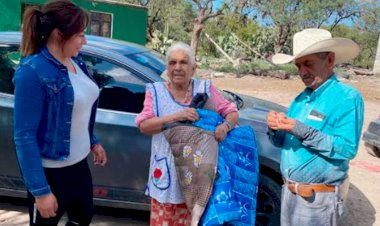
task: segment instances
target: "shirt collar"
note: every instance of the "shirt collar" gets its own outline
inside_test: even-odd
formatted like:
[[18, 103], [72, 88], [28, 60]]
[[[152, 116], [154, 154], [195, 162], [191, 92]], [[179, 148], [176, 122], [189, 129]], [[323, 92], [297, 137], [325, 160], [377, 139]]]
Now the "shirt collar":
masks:
[[53, 63], [60, 69], [66, 69], [66, 66], [65, 66], [54, 57], [49, 51], [46, 45], [40, 50], [40, 53], [46, 58]]
[[310, 88], [309, 87], [305, 88], [305, 91], [304, 91], [308, 97], [309, 101], [311, 101], [315, 99], [315, 98], [319, 96], [333, 83], [337, 81], [336, 75], [334, 73], [329, 79], [325, 81], [322, 85], [315, 90], [313, 90]]

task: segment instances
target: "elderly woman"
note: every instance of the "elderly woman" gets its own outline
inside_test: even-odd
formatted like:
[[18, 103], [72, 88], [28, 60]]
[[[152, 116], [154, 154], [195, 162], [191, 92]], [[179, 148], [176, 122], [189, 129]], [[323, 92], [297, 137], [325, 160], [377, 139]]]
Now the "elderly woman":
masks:
[[150, 225], [190, 225], [190, 214], [186, 206], [177, 177], [172, 153], [168, 143], [162, 131], [163, 126], [170, 123], [184, 121], [195, 121], [199, 119], [199, 116], [194, 108], [190, 108], [190, 104], [194, 96], [198, 93], [207, 93], [213, 109], [224, 117], [225, 121], [215, 129], [215, 138], [218, 142], [224, 140], [228, 132], [236, 125], [238, 118], [238, 111], [235, 105], [224, 98], [214, 85], [208, 80], [199, 80], [193, 78], [196, 67], [195, 57], [191, 48], [186, 44], [178, 42], [174, 44], [168, 49], [166, 57], [168, 81], [149, 84], [147, 87], [143, 111], [136, 117], [136, 122], [142, 133], [146, 134], [153, 135], [149, 176], [146, 192], [152, 198], [151, 207], [151, 214]]

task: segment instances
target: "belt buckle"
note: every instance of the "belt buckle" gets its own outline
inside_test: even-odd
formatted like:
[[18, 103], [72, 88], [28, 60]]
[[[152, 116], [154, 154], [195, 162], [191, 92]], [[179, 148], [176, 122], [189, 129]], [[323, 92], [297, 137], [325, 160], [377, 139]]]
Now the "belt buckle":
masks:
[[[295, 182], [293, 182], [286, 180], [286, 185], [287, 183], [288, 188], [291, 192], [300, 196], [304, 198], [308, 198], [313, 196], [315, 192], [313, 188], [308, 187], [306, 184], [302, 184]], [[294, 187], [294, 193], [291, 188], [292, 184]]]

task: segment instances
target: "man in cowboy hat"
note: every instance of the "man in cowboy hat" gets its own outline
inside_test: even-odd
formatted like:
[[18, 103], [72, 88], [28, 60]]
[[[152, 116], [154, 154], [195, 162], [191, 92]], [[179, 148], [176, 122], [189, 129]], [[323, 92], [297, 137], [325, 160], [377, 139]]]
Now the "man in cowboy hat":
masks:
[[267, 114], [267, 122], [269, 129], [269, 136], [275, 145], [282, 147], [281, 170], [284, 180], [284, 184], [282, 193], [281, 222], [282, 226], [336, 225], [343, 212], [343, 203], [348, 191], [348, 172], [349, 162], [356, 155], [362, 127], [364, 110], [363, 100], [360, 93], [355, 89], [338, 81], [333, 69], [335, 64], [349, 61], [359, 54], [359, 46], [351, 40], [343, 38], [332, 38], [331, 33], [322, 29], [306, 29], [295, 34], [293, 38], [293, 55], [277, 54], [273, 56], [272, 61], [276, 64], [283, 64], [293, 61], [297, 67], [300, 76], [306, 87], [294, 100], [286, 114], [272, 111]]

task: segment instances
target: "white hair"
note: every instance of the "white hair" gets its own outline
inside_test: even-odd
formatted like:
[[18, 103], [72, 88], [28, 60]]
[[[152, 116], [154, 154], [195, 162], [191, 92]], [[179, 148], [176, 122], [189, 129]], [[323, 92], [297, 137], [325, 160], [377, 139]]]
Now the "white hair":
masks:
[[176, 42], [170, 46], [167, 50], [166, 55], [166, 63], [168, 63], [169, 58], [172, 53], [177, 51], [180, 50], [186, 53], [188, 57], [191, 64], [192, 65], [194, 66], [196, 63], [195, 56], [194, 52], [188, 44], [181, 42]]

